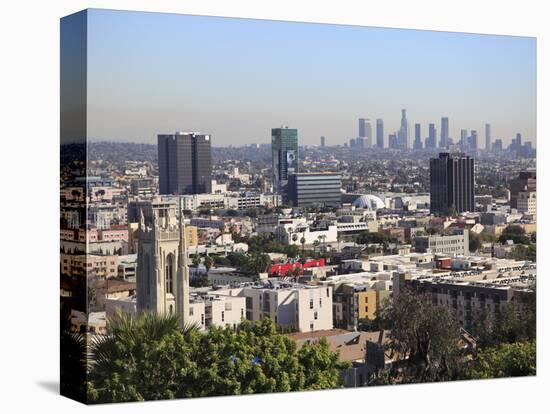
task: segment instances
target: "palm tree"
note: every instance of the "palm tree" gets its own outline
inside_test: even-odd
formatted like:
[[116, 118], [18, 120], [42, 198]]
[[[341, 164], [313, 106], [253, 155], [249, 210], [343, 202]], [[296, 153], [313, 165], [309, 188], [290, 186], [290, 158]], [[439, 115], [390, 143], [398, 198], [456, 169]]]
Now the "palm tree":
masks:
[[320, 243], [319, 239], [316, 239], [316, 241], [315, 239], [313, 243], [314, 249], [313, 248], [315, 254], [316, 251], [316, 249], [320, 244]]
[[90, 363], [94, 376], [109, 378], [113, 370], [113, 364], [119, 361], [125, 361], [138, 360], [146, 357], [142, 354], [145, 350], [143, 344], [159, 341], [167, 335], [180, 331], [187, 337], [199, 328], [194, 324], [186, 324], [181, 327], [179, 318], [176, 314], [168, 315], [162, 315], [150, 312], [146, 312], [134, 317], [126, 313], [118, 312], [115, 317], [108, 320], [107, 325], [110, 334], [94, 336], [91, 342]]
[[198, 267], [200, 265], [201, 259], [199, 254], [197, 253], [196, 252], [193, 256], [192, 260], [192, 264], [196, 267]]
[[208, 273], [210, 269], [211, 269], [214, 263], [214, 261], [211, 256], [206, 255], [208, 256], [205, 257], [204, 264]]
[[60, 358], [60, 362], [61, 376], [63, 380], [60, 385], [60, 391], [62, 395], [70, 397], [85, 403], [87, 397], [86, 392], [86, 384], [87, 378], [86, 374], [87, 364], [86, 334], [71, 331], [71, 325], [70, 312], [63, 309], [61, 313]]
[[324, 235], [320, 235], [322, 236], [319, 236], [323, 243], [323, 250], [326, 251], [326, 237], [328, 236]]

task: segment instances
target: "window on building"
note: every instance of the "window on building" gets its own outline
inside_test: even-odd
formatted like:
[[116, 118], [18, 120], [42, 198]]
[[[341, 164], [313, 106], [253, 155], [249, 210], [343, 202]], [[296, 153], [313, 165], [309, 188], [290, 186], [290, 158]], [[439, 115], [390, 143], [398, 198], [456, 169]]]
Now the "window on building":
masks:
[[173, 289], [174, 271], [174, 255], [171, 253], [167, 256], [166, 261], [165, 273], [166, 287], [166, 292], [169, 293], [174, 293]]
[[330, 296], [330, 292], [329, 289], [331, 288], [327, 287], [326, 290], [326, 296], [329, 297]]
[[194, 309], [195, 308], [191, 307], [189, 309], [189, 316], [193, 316], [194, 314]]
[[316, 310], [314, 313], [314, 320], [317, 320], [318, 318], [318, 313]]
[[223, 311], [221, 311], [221, 321], [224, 322], [224, 318], [225, 314], [224, 316], [225, 312]]
[[310, 309], [313, 309], [314, 305], [313, 303], [313, 299], [310, 299]]

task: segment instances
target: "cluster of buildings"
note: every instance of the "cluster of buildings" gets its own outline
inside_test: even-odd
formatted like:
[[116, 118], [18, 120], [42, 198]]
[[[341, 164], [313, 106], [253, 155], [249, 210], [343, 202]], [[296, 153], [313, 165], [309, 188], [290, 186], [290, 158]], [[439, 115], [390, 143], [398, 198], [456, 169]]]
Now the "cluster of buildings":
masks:
[[[358, 136], [349, 140], [349, 148], [355, 150], [364, 150], [369, 148], [404, 150], [410, 149], [417, 150], [434, 150], [438, 149], [445, 150], [459, 150], [466, 153], [475, 154], [481, 149], [477, 130], [460, 129], [460, 138], [453, 140], [449, 131], [449, 117], [441, 117], [439, 140], [435, 123], [429, 123], [428, 128], [428, 133], [427, 137], [422, 137], [422, 126], [419, 122], [414, 124], [414, 137], [411, 132], [407, 116], [406, 109], [402, 109], [399, 130], [386, 136], [384, 132], [384, 119], [376, 118], [374, 130], [369, 118], [358, 118]], [[519, 157], [534, 157], [535, 151], [530, 141], [523, 142], [522, 136], [519, 132], [506, 149], [501, 138], [493, 139], [491, 132], [491, 124], [485, 124], [484, 149], [485, 154], [493, 153], [498, 154], [506, 151]], [[321, 140], [324, 144], [324, 136]]]
[[[464, 133], [457, 147], [449, 136], [449, 119], [443, 117], [439, 143], [432, 123], [424, 146], [448, 149], [429, 161], [429, 192], [343, 191], [343, 162], [328, 159], [326, 165], [337, 173], [299, 163], [298, 131], [285, 126], [271, 129], [271, 168], [256, 172], [247, 166], [215, 171], [212, 166], [212, 136], [194, 131], [158, 136], [158, 168], [149, 163], [127, 162], [116, 167], [97, 160], [86, 180], [75, 178], [67, 180], [61, 191], [61, 296], [67, 301], [85, 297], [85, 308], [74, 307], [71, 321], [75, 330], [105, 335], [107, 318], [120, 311], [133, 315], [146, 311], [178, 315], [182, 324], [193, 324], [203, 331], [215, 326], [236, 328], [242, 320], [256, 322], [268, 317], [299, 345], [325, 337], [331, 349], [340, 351], [340, 358], [354, 363], [344, 375], [347, 386], [364, 385], [372, 372], [392, 359], [383, 352], [389, 332], [361, 332], [362, 323], [373, 320], [396, 297], [409, 289], [428, 294], [433, 303], [454, 309], [463, 329], [470, 330], [474, 313], [482, 308], [497, 311], [504, 303], [515, 303], [521, 308], [527, 301], [537, 274], [534, 261], [513, 259], [514, 242], [499, 243], [483, 241], [472, 250], [472, 241], [483, 235], [499, 238], [511, 224], [528, 236], [536, 231], [536, 172], [527, 168], [509, 180], [507, 196], [476, 195], [476, 160], [469, 148], [477, 148], [477, 133]], [[226, 258], [231, 254], [249, 258], [247, 238], [257, 235], [300, 252], [295, 258], [280, 252], [267, 252], [271, 263], [266, 272], [243, 271], [238, 265], [206, 264], [206, 257]], [[349, 144], [354, 148], [385, 147], [382, 119], [377, 119], [374, 134], [368, 118], [359, 119], [359, 136]], [[401, 129], [390, 137], [389, 148], [408, 149], [410, 138], [406, 110], [402, 111]], [[90, 290], [84, 294], [74, 290], [74, 280], [86, 278]], [[420, 124], [414, 126], [414, 149], [422, 149]], [[521, 151], [524, 147], [519, 136], [513, 145]], [[493, 145], [486, 127], [486, 147]]]
[[109, 313], [119, 310], [134, 313], [147, 310], [162, 313], [178, 313], [184, 323], [194, 323], [201, 329], [207, 329], [211, 326], [235, 326], [245, 319], [255, 322], [269, 316], [281, 330], [306, 332], [336, 329], [357, 330], [362, 320], [372, 320], [391, 298], [409, 288], [432, 294], [435, 303], [455, 308], [464, 327], [468, 329], [473, 310], [489, 303], [494, 311], [499, 303], [517, 302], [522, 304], [536, 275], [536, 263], [469, 254], [467, 238], [468, 230], [460, 230], [456, 235], [416, 237], [416, 252], [404, 251], [398, 254], [362, 257], [339, 261], [338, 265], [319, 261], [305, 268], [299, 276], [293, 279], [267, 275], [255, 275], [234, 279], [235, 268], [212, 273], [217, 283], [209, 287], [189, 288], [189, 263], [185, 247], [185, 220], [181, 221], [174, 203], [162, 205], [157, 203], [148, 216], [144, 214], [141, 220], [138, 238], [138, 261], [135, 294], [107, 299]]

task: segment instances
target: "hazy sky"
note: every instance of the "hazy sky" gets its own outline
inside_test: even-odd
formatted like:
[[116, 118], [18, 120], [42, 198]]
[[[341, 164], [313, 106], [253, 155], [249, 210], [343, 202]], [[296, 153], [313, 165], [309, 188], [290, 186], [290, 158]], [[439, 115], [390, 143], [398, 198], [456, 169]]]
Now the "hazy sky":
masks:
[[484, 147], [484, 123], [491, 123], [493, 140], [502, 137], [506, 145], [518, 132], [534, 143], [536, 136], [536, 42], [534, 38], [467, 34], [225, 18], [190, 16], [171, 14], [90, 10], [88, 25], [88, 133], [93, 140], [156, 142], [157, 133], [171, 133], [181, 130], [193, 130], [211, 134], [214, 146], [270, 142], [270, 129], [284, 123], [298, 129], [300, 144], [318, 144], [320, 135], [326, 136], [327, 145], [343, 143], [357, 135], [357, 117], [370, 118], [374, 127], [376, 117], [384, 119], [386, 136], [399, 128], [401, 109], [406, 107], [412, 135], [415, 122], [422, 123], [422, 137], [428, 136], [428, 123], [435, 122], [439, 136], [441, 116], [449, 116], [450, 136], [456, 139], [461, 128], [477, 129], [480, 146]]

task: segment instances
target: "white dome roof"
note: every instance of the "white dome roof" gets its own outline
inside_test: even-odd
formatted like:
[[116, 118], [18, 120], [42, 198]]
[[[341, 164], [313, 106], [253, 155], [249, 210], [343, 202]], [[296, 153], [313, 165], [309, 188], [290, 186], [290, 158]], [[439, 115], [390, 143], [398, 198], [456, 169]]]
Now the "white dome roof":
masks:
[[362, 208], [371, 210], [375, 210], [385, 208], [384, 202], [377, 196], [368, 194], [369, 195], [362, 195], [357, 198], [353, 203], [354, 206], [358, 208]]

